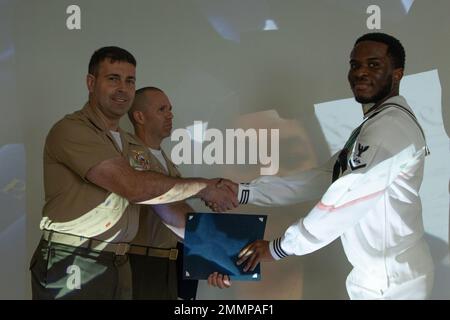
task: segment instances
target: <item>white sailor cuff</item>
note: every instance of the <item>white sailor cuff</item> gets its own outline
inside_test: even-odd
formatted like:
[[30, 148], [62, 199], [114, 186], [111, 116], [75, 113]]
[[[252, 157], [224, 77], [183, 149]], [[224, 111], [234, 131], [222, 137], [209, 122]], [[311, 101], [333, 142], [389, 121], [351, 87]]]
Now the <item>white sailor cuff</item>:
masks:
[[269, 249], [272, 256], [275, 260], [279, 260], [288, 256], [290, 255], [288, 254], [282, 249], [281, 244], [282, 237], [278, 238], [269, 242]]
[[251, 191], [250, 184], [248, 183], [239, 183], [238, 188], [238, 200], [239, 204], [247, 204], [250, 202], [251, 204]]

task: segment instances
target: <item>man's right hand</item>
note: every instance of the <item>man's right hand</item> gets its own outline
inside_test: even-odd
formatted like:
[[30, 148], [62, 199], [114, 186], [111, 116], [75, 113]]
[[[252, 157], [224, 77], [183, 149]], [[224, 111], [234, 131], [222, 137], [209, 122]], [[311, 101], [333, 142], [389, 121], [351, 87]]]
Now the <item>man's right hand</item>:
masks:
[[199, 193], [200, 198], [204, 201], [206, 205], [216, 212], [227, 211], [236, 208], [238, 205], [237, 193], [238, 189], [238, 185], [230, 180], [224, 179], [211, 179], [207, 181], [208, 186]]
[[231, 286], [231, 281], [228, 275], [224, 275], [217, 273], [219, 272], [215, 272], [208, 276], [208, 285], [210, 286], [217, 287], [221, 289], [228, 288]]

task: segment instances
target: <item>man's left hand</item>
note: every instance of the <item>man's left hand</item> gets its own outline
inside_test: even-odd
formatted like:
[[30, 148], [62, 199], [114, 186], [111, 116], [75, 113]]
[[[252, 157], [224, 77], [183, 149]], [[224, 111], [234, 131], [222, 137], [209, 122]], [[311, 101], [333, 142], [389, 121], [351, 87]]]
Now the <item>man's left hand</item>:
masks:
[[246, 262], [246, 264], [243, 270], [247, 272], [248, 270], [253, 271], [260, 261], [273, 261], [275, 260], [272, 256], [270, 252], [269, 245], [269, 241], [263, 240], [258, 240], [243, 248], [240, 252], [238, 256], [239, 260], [237, 261], [237, 265], [240, 265]]

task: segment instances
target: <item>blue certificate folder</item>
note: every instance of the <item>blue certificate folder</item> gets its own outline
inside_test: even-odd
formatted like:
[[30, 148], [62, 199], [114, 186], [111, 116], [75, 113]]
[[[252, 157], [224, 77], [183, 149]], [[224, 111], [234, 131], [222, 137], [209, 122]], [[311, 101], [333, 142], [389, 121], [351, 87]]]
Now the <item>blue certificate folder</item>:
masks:
[[239, 253], [245, 246], [258, 239], [263, 239], [267, 219], [267, 215], [234, 214], [224, 213], [188, 213], [185, 231], [184, 247], [183, 274], [185, 279], [207, 279], [211, 273], [216, 272], [229, 275], [231, 280], [257, 281], [261, 279], [260, 268], [259, 263], [254, 271], [243, 272], [244, 263], [240, 266], [235, 265]]

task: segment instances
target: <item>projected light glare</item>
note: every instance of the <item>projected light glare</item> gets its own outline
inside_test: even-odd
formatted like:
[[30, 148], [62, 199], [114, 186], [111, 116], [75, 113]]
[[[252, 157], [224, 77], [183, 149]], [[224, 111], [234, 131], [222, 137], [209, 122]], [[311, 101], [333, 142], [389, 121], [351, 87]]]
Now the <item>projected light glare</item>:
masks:
[[13, 45], [11, 45], [9, 46], [1, 52], [0, 53], [0, 61], [5, 61], [12, 58], [13, 57], [15, 53], [15, 49]]
[[202, 144], [205, 141], [205, 137], [206, 131], [208, 127], [208, 122], [196, 121], [194, 121], [194, 125], [190, 126], [189, 125], [186, 129], [188, 130], [191, 140]]
[[265, 31], [271, 31], [278, 30], [278, 27], [275, 21], [271, 19], [267, 19], [265, 22], [265, 25], [263, 29]]
[[414, 2], [414, 0], [401, 0], [403, 6], [405, 10], [405, 13], [408, 14], [410, 9], [412, 6]]

